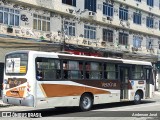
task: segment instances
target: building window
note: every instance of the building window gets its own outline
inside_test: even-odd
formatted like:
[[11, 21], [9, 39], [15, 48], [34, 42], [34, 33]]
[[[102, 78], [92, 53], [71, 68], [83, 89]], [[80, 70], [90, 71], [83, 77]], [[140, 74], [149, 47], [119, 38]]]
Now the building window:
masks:
[[141, 22], [141, 14], [139, 13], [135, 13], [134, 11], [133, 21], [135, 24], [139, 24], [140, 26]]
[[76, 0], [62, 0], [62, 3], [74, 6], [76, 7]]
[[90, 11], [96, 12], [96, 0], [85, 0], [85, 9], [88, 9]]
[[71, 36], [75, 36], [75, 23], [66, 21], [64, 21], [64, 26], [65, 34]]
[[103, 30], [103, 41], [109, 42], [113, 42], [113, 31], [112, 30], [104, 29]]
[[152, 28], [153, 28], [154, 23], [153, 25], [154, 22], [154, 19], [151, 17], [147, 17], [146, 24], [147, 27]]
[[153, 7], [154, 5], [154, 0], [147, 0], [147, 5]]
[[110, 4], [103, 2], [103, 14], [109, 16], [113, 16], [113, 6], [114, 5]]
[[0, 23], [1, 23], [13, 26], [19, 26], [20, 20], [20, 11], [19, 10], [9, 9], [11, 8], [0, 7]]
[[50, 31], [50, 17], [41, 16], [41, 15], [34, 14], [33, 17], [33, 29], [44, 31]]
[[119, 19], [124, 20], [128, 20], [128, 9], [123, 8], [119, 8]]
[[119, 36], [119, 44], [124, 45], [128, 45], [128, 34], [124, 33], [121, 33], [120, 31]]
[[137, 36], [133, 36], [133, 47], [137, 48], [141, 48], [142, 37]]
[[84, 26], [84, 38], [92, 39], [96, 39], [96, 27], [85, 25]]

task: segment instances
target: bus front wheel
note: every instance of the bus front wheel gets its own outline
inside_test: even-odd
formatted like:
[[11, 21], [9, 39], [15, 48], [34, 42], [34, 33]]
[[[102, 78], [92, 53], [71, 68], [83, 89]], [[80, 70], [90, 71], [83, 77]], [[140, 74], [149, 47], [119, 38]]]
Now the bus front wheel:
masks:
[[134, 104], [140, 104], [141, 102], [141, 96], [140, 92], [136, 92], [134, 98]]
[[88, 111], [92, 108], [93, 104], [93, 100], [90, 94], [83, 94], [80, 99], [80, 103], [79, 106], [81, 111]]

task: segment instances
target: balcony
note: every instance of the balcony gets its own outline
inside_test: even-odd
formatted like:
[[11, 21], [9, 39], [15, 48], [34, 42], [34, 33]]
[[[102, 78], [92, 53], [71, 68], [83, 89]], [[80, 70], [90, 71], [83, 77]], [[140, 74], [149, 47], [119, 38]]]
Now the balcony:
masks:
[[[17, 3], [21, 3], [24, 5], [24, 4], [29, 6], [30, 5], [39, 7], [43, 7], [49, 9], [53, 8], [53, 6], [54, 0], [9, 0]], [[20, 4], [18, 4], [18, 5], [19, 5]]]

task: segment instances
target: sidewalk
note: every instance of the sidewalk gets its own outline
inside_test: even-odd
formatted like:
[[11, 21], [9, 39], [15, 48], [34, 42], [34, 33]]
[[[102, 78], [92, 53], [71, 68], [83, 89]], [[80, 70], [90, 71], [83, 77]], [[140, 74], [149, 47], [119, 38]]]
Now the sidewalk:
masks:
[[154, 95], [159, 95], [160, 97], [160, 91], [156, 91], [155, 90]]
[[13, 105], [3, 103], [2, 98], [0, 98], [0, 107], [2, 107], [13, 106]]

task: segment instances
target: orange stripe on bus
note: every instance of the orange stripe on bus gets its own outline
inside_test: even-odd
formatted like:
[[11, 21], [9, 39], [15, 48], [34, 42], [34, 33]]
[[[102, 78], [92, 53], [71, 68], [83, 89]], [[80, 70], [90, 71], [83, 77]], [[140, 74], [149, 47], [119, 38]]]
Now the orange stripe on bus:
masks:
[[56, 97], [71, 96], [77, 96], [81, 95], [85, 92], [90, 92], [94, 94], [110, 94], [110, 92], [108, 91], [98, 89], [94, 88], [79, 86], [67, 85], [47, 84], [41, 84], [42, 87], [40, 88], [43, 88], [42, 92], [44, 91], [45, 93], [43, 94], [47, 97]]
[[9, 90], [6, 92], [6, 96], [11, 97], [23, 98], [24, 94], [24, 93], [26, 86], [21, 86], [23, 87], [12, 88], [14, 89]]

